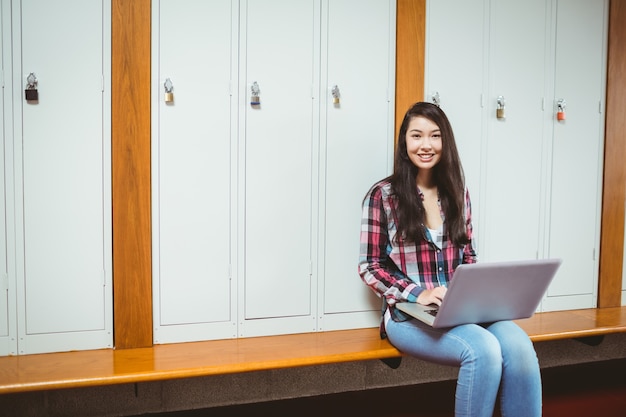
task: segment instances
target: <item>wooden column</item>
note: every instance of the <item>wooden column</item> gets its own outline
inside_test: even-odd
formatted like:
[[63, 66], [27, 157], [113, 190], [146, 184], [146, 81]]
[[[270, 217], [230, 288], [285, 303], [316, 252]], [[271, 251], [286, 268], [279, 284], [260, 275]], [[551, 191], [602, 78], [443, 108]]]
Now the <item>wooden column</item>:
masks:
[[[603, 200], [598, 305], [600, 307], [613, 307], [621, 305], [621, 298], [624, 244], [624, 229], [626, 190], [626, 32], [626, 1], [622, 0], [610, 0], [606, 112]], [[580, 219], [580, 224], [572, 227], [584, 227], [585, 219]]]
[[396, 77], [395, 116], [396, 138], [404, 115], [409, 106], [418, 101], [424, 100], [425, 41], [426, 11], [426, 0], [397, 0]]
[[116, 348], [128, 348], [152, 346], [152, 287], [151, 254], [151, 185], [150, 181], [151, 123], [150, 95], [151, 73], [151, 0], [112, 0], [112, 170], [113, 218], [114, 340]]

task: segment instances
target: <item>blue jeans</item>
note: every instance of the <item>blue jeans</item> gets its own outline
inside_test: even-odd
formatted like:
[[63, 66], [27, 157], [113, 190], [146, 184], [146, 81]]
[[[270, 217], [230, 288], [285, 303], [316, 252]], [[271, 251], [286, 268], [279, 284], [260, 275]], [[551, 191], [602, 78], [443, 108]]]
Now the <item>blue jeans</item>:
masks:
[[527, 335], [521, 328], [511, 321], [505, 321], [484, 325], [462, 325], [449, 329], [435, 329], [416, 320], [397, 322], [389, 320], [386, 330], [390, 342], [402, 352], [414, 357], [443, 365], [460, 366], [456, 389], [455, 416], [480, 417], [492, 417], [497, 396], [499, 390], [502, 417], [541, 417], [542, 390], [539, 365], [534, 347]]

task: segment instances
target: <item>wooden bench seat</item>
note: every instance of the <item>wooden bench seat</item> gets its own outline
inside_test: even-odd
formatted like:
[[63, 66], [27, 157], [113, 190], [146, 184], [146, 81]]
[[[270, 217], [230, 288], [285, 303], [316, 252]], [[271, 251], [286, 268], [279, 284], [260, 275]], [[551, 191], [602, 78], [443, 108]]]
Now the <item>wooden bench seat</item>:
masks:
[[[377, 328], [362, 329], [238, 339], [159, 345], [147, 348], [83, 351], [4, 357], [0, 358], [0, 394], [9, 393], [154, 381], [226, 374], [343, 362], [400, 357], [401, 353], [385, 340], [380, 340]], [[626, 331], [626, 307], [561, 311], [535, 314], [532, 318], [517, 321], [535, 342], [572, 338], [599, 336]]]

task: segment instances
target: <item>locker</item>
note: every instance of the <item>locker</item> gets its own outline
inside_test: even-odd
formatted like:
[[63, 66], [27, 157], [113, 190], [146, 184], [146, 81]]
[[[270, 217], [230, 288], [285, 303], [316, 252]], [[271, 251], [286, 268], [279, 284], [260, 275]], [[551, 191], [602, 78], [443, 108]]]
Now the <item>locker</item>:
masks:
[[[553, 122], [552, 179], [549, 231], [549, 255], [568, 259], [558, 273], [548, 292], [546, 307], [552, 309], [595, 307], [598, 263], [596, 250], [599, 246], [600, 214], [604, 124], [604, 100], [606, 65], [606, 42], [607, 30], [605, 26], [607, 11], [606, 3], [587, 0], [566, 1], [558, 0], [556, 6], [556, 29], [554, 95], [550, 113]], [[565, 100], [566, 120], [556, 121], [557, 100]], [[576, 45], [576, 51], [572, 50], [571, 45]], [[580, 56], [586, 56], [581, 63]], [[581, 32], [580, 27], [588, 28]]]
[[[319, 28], [319, 1], [307, 0], [249, 0], [242, 2], [242, 53], [240, 65], [243, 99], [240, 107], [245, 124], [242, 128], [245, 169], [243, 186], [245, 190], [244, 202], [245, 222], [244, 264], [243, 313], [246, 320], [274, 317], [310, 317], [312, 313], [314, 291], [312, 279], [313, 221], [312, 210], [314, 183], [313, 160], [317, 135], [318, 114], [314, 108], [314, 86], [318, 84], [319, 73], [315, 66], [319, 52]], [[252, 105], [252, 86], [256, 82], [260, 89], [260, 105]]]
[[[369, 0], [365, 3], [346, 0], [232, 0], [215, 2], [161, 0], [153, 4], [153, 130], [159, 136], [153, 143], [153, 211], [153, 250], [155, 343], [290, 333], [377, 325], [380, 307], [356, 274], [361, 199], [369, 185], [389, 172], [393, 146], [393, 74], [395, 3], [388, 0]], [[341, 90], [341, 104], [333, 102], [332, 89], [336, 83]], [[355, 298], [347, 301], [336, 289], [355, 292]], [[351, 34], [367, 25], [358, 43]], [[353, 12], [356, 6], [364, 9], [357, 19]], [[346, 171], [346, 161], [354, 168]]]
[[[442, 107], [448, 114], [454, 127], [472, 196], [474, 218], [480, 259], [486, 261], [547, 257], [559, 257], [565, 260], [541, 306], [542, 311], [595, 307], [598, 262], [600, 201], [602, 170], [603, 113], [606, 65], [606, 2], [541, 0], [521, 3], [514, 1], [484, 2], [478, 0], [471, 4], [459, 1], [428, 1], [426, 93], [439, 92]], [[463, 29], [465, 36], [460, 40], [451, 36], [444, 21]], [[557, 120], [557, 104], [560, 99], [567, 100], [566, 120]], [[485, 21], [483, 33], [473, 25], [476, 21]], [[498, 98], [503, 99], [505, 105], [498, 118]], [[476, 89], [480, 89], [480, 106], [476, 106]], [[579, 56], [586, 56], [584, 64], [576, 62]]]
[[[484, 161], [486, 122], [483, 113], [486, 87], [489, 81], [488, 72], [489, 12], [488, 2], [484, 0], [439, 0], [427, 2], [426, 36], [425, 101], [437, 102], [446, 113], [454, 130], [455, 139], [462, 162], [467, 186], [471, 196], [473, 207], [473, 225], [476, 232], [481, 232], [480, 210], [481, 192], [481, 174]], [[464, 36], [456, 36], [460, 32]]]
[[10, 110], [11, 106], [10, 94], [11, 90], [10, 79], [11, 70], [10, 51], [10, 10], [8, 1], [1, 1], [0, 6], [0, 74], [2, 78], [0, 82], [1, 87], [0, 92], [0, 160], [2, 164], [0, 171], [0, 356], [11, 354], [16, 354], [15, 316], [15, 305], [9, 302], [14, 299], [15, 285], [9, 285], [9, 268], [8, 261], [9, 255], [8, 236], [8, 207], [7, 203], [8, 185], [8, 173], [13, 165], [8, 157], [11, 153], [10, 135]]
[[[110, 145], [110, 94], [107, 90], [111, 71], [106, 69], [110, 59], [110, 4], [105, 1], [65, 0], [61, 2], [48, 2], [41, 0], [13, 1], [13, 49], [18, 56], [13, 60], [15, 124], [14, 134], [15, 150], [16, 264], [18, 312], [19, 354], [108, 347], [112, 347]], [[30, 78], [37, 79], [38, 101], [25, 100], [24, 89]]]
[[[233, 311], [236, 286], [231, 282], [232, 246], [232, 231], [236, 216], [233, 187], [235, 169], [236, 139], [236, 97], [230, 89], [236, 82], [236, 63], [233, 59], [237, 38], [237, 9], [230, 0], [212, 1], [187, 1], [162, 0], [155, 4], [153, 21], [158, 28], [158, 40], [155, 46], [154, 96], [157, 100], [158, 115], [155, 119], [153, 149], [153, 171], [157, 186], [153, 188], [154, 231], [157, 238], [153, 249], [154, 269], [154, 339], [156, 343], [192, 340], [202, 334], [216, 338], [233, 337], [235, 333]], [[166, 83], [171, 82], [171, 102], [166, 98]]]
[[[481, 237], [487, 244], [480, 256], [484, 260], [525, 259], [537, 257], [540, 242], [539, 227], [542, 199], [542, 184], [545, 147], [542, 101], [545, 94], [546, 41], [545, 34], [548, 23], [545, 0], [535, 0], [523, 2], [508, 0], [491, 3], [490, 64], [490, 88], [486, 101], [486, 108], [490, 122], [486, 148], [484, 202], [481, 206], [483, 226]], [[506, 120], [496, 119], [497, 97], [504, 96]]]
[[[323, 29], [322, 65], [323, 73], [321, 100], [324, 116], [321, 123], [325, 127], [321, 135], [323, 169], [320, 173], [322, 194], [321, 228], [323, 233], [323, 291], [320, 296], [321, 328], [327, 330], [336, 328], [348, 321], [352, 327], [376, 326], [380, 319], [380, 300], [361, 281], [356, 270], [359, 255], [358, 238], [360, 231], [361, 201], [371, 184], [391, 174], [393, 163], [393, 107], [395, 42], [393, 35], [395, 24], [395, 2], [384, 0], [331, 0], [323, 2], [323, 15], [327, 22]], [[339, 103], [334, 103], [332, 91], [336, 85], [340, 94]], [[353, 12], [360, 9], [358, 16]]]

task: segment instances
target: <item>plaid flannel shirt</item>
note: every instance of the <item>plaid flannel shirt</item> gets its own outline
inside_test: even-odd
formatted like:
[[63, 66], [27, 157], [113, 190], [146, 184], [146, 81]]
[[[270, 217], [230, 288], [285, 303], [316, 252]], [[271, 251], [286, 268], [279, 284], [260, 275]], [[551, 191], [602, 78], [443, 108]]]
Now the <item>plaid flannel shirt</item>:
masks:
[[[382, 180], [375, 184], [367, 194], [363, 202], [363, 209], [360, 240], [359, 274], [361, 278], [378, 296], [383, 298], [383, 314], [389, 306], [392, 319], [399, 321], [408, 320], [407, 316], [393, 307], [397, 302], [416, 302], [419, 295], [423, 290], [446, 285], [452, 278], [454, 270], [460, 263], [475, 263], [477, 258], [473, 243], [473, 232], [471, 220], [471, 206], [469, 192], [465, 190], [465, 215], [466, 228], [470, 243], [462, 246], [455, 245], [449, 238], [443, 212], [443, 239], [439, 247], [433, 242], [429, 231], [424, 226], [424, 235], [425, 239], [416, 243], [396, 242], [396, 201], [391, 194], [391, 183], [387, 180]], [[417, 189], [423, 199], [423, 194]], [[384, 331], [381, 325], [382, 336]]]

